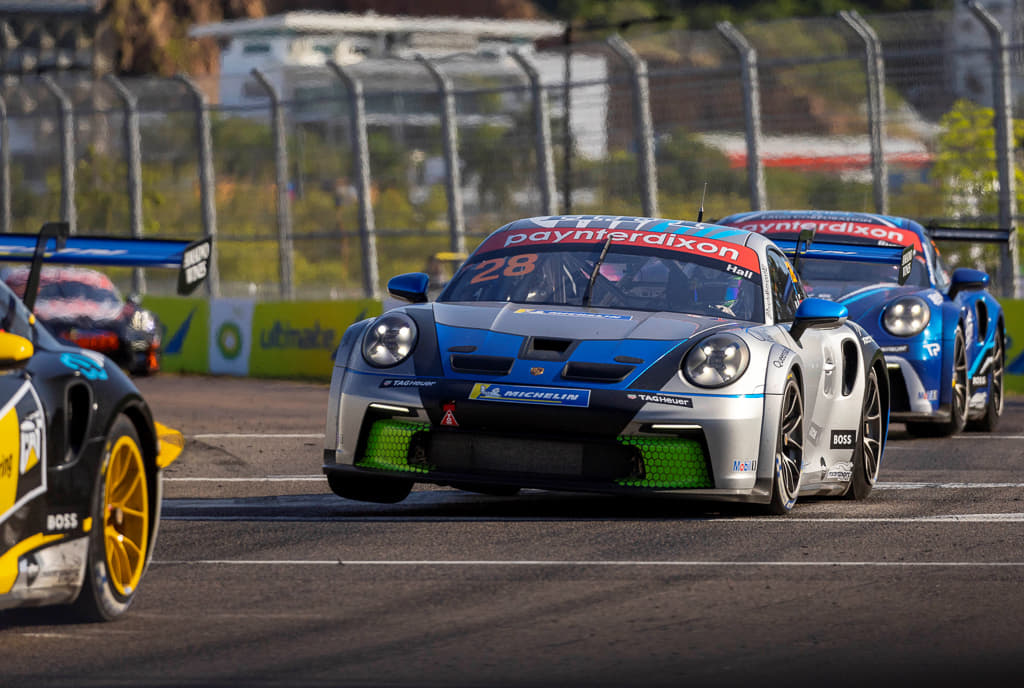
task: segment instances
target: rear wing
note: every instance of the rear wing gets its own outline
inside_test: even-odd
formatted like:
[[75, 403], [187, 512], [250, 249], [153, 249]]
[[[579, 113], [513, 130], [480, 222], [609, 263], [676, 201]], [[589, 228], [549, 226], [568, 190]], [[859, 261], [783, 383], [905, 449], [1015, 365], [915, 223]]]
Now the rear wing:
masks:
[[930, 237], [936, 241], [959, 241], [977, 243], [988, 243], [1005, 244], [1010, 242], [1016, 234], [1016, 228], [1003, 229], [999, 228], [965, 227], [953, 227], [933, 224], [931, 225], [924, 225]]
[[69, 236], [68, 222], [51, 222], [43, 225], [38, 234], [0, 234], [0, 261], [32, 262], [23, 300], [29, 310], [33, 308], [39, 285], [39, 279], [43, 264], [55, 264], [130, 267], [178, 268], [177, 292], [182, 295], [190, 294], [207, 277], [212, 250], [212, 240], [209, 236], [198, 240], [143, 239], [88, 236]]
[[910, 276], [915, 252], [914, 246], [910, 245], [904, 247], [860, 245], [824, 242], [813, 244], [813, 230], [802, 230], [797, 241], [774, 240], [774, 242], [793, 262], [794, 271], [799, 272], [800, 259], [809, 258], [828, 260], [841, 260], [893, 265], [899, 266], [898, 283], [902, 286]]

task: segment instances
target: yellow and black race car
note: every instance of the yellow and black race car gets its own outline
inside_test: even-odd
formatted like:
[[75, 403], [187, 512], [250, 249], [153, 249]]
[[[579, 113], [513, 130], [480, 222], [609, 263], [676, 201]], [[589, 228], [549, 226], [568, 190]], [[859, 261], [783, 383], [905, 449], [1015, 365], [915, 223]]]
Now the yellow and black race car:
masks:
[[181, 433], [156, 423], [138, 390], [122, 370], [102, 354], [64, 344], [38, 324], [32, 310], [43, 262], [179, 268], [179, 292], [188, 293], [206, 276], [211, 248], [209, 238], [197, 242], [68, 237], [66, 223], [47, 223], [38, 235], [0, 235], [0, 261], [30, 261], [32, 266], [23, 302], [5, 285], [0, 283], [0, 608], [68, 604], [80, 619], [110, 620], [124, 613], [131, 603], [154, 546], [160, 514], [160, 472], [179, 456], [184, 443]]

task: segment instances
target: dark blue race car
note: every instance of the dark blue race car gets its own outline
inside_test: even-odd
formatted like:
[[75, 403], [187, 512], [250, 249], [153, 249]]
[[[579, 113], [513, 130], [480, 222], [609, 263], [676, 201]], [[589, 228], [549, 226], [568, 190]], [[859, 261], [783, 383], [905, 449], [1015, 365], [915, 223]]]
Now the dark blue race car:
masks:
[[[905, 422], [909, 433], [921, 435], [951, 435], [965, 428], [993, 431], [1002, 415], [1005, 338], [1004, 311], [988, 290], [989, 275], [976, 269], [960, 268], [950, 273], [926, 228], [910, 219], [873, 214], [808, 210], [804, 211], [759, 211], [731, 215], [717, 222], [757, 232], [772, 239], [792, 258], [809, 295], [836, 301], [847, 307], [850, 319], [862, 325], [877, 341], [885, 353], [891, 386], [891, 420]], [[876, 260], [878, 252], [885, 247], [904, 249], [905, 269]], [[849, 253], [845, 260], [834, 260], [836, 252]]]

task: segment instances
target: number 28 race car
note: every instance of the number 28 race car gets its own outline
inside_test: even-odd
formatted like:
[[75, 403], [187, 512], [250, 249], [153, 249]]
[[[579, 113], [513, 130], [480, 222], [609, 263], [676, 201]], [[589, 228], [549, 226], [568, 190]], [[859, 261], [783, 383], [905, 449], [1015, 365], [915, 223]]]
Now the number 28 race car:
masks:
[[324, 468], [331, 490], [345, 498], [384, 502], [402, 501], [417, 481], [495, 494], [513, 494], [520, 487], [628, 494], [651, 493], [761, 503], [772, 513], [787, 513], [800, 495], [868, 496], [877, 478], [888, 429], [889, 383], [881, 350], [860, 326], [847, 322], [847, 309], [840, 304], [807, 297], [784, 252], [755, 232], [692, 222], [632, 217], [575, 216], [522, 219], [496, 230], [470, 255], [434, 303], [427, 301], [428, 276], [415, 272], [390, 279], [390, 295], [412, 302], [348, 328], [340, 345], [330, 387]]
[[[846, 305], [851, 318], [863, 326], [884, 350], [892, 388], [891, 420], [904, 422], [909, 433], [920, 435], [950, 435], [965, 428], [993, 431], [1002, 413], [1005, 348], [1005, 323], [1001, 305], [986, 289], [990, 279], [985, 272], [961, 267], [950, 274], [932, 239], [992, 241], [992, 230], [942, 228], [929, 230], [906, 218], [860, 213], [805, 210], [752, 212], [729, 216], [719, 222], [757, 232], [772, 239], [796, 260], [807, 292]], [[907, 250], [909, 270], [901, 275], [893, 265], [879, 264], [872, 255], [888, 246]], [[802, 231], [807, 241], [798, 242]]]
[[0, 609], [67, 603], [78, 617], [91, 620], [113, 619], [128, 609], [155, 544], [160, 510], [160, 474], [179, 454], [184, 443], [181, 433], [156, 423], [138, 390], [118, 366], [101, 354], [61, 343], [31, 314], [43, 262], [179, 268], [179, 292], [190, 292], [206, 274], [210, 250], [209, 239], [198, 242], [67, 237], [67, 223], [48, 223], [38, 235], [3, 235], [0, 239], [0, 261], [32, 261], [23, 303], [6, 284], [0, 284]]

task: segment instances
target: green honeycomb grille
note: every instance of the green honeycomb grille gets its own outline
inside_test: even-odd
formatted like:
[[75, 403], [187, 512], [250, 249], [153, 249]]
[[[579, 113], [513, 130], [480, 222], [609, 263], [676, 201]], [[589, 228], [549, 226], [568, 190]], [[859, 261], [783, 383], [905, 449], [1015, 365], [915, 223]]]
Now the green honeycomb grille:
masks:
[[424, 429], [423, 425], [393, 420], [379, 420], [374, 423], [369, 432], [364, 456], [355, 462], [357, 467], [424, 473], [428, 472], [426, 468], [409, 465], [407, 460], [410, 441], [414, 433]]
[[625, 479], [617, 481], [620, 485], [632, 487], [673, 488], [709, 488], [714, 486], [700, 442], [694, 440], [670, 438], [630, 436], [618, 438], [620, 442], [628, 446], [634, 446], [640, 450], [644, 465], [645, 475], [643, 479]]

